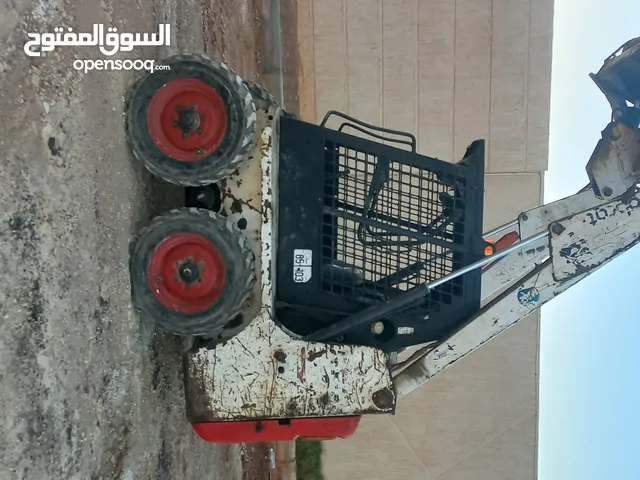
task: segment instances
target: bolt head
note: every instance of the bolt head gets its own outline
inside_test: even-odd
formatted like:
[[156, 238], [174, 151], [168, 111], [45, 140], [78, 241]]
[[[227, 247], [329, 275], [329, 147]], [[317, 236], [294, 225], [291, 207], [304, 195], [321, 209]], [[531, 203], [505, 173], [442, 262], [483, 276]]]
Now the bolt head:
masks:
[[554, 234], [559, 235], [563, 233], [565, 229], [565, 227], [561, 224], [557, 222], [556, 222], [552, 224], [551, 229], [551, 230]]
[[[622, 134], [618, 126], [619, 125], [614, 125], [611, 131], [611, 139], [615, 141], [620, 139], [622, 135]], [[622, 114], [621, 116], [618, 118], [622, 118]]]
[[385, 388], [374, 393], [372, 398], [374, 405], [380, 409], [386, 410], [392, 408], [394, 404], [395, 400], [395, 394], [389, 388]]
[[383, 322], [379, 321], [376, 321], [371, 324], [370, 329], [371, 327], [371, 332], [375, 335], [379, 335], [383, 333], [385, 328]]

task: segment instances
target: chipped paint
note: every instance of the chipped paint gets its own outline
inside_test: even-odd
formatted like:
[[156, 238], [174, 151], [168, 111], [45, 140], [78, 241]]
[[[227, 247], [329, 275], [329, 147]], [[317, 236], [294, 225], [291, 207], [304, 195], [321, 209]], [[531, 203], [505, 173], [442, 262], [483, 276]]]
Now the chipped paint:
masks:
[[305, 372], [306, 374], [306, 360], [307, 360], [305, 347], [300, 348], [300, 354], [299, 359], [297, 365], [297, 377], [301, 384], [306, 382]]
[[545, 238], [526, 247], [498, 260], [482, 273], [482, 287], [481, 291], [482, 305], [486, 305], [494, 296], [507, 286], [511, 284], [529, 271], [533, 265], [540, 264], [549, 257], [548, 240]]
[[628, 198], [613, 201], [572, 216], [559, 222], [565, 229], [551, 235], [551, 248], [553, 263], [553, 276], [559, 282], [590, 271], [604, 262], [608, 261], [614, 256], [634, 245], [640, 239], [640, 193]]
[[275, 248], [277, 225], [277, 197], [272, 193], [277, 191], [277, 142], [273, 138], [278, 120], [269, 121], [269, 116], [277, 119], [279, 111], [272, 109], [267, 112], [258, 111], [257, 125], [262, 130], [252, 159], [224, 183], [223, 204], [228, 215], [236, 221], [246, 220], [246, 231], [256, 256], [260, 280], [257, 284], [251, 307], [256, 311], [255, 317], [247, 327], [228, 341], [212, 349], [200, 348], [187, 353], [185, 363], [185, 379], [188, 417], [191, 422], [255, 419], [357, 415], [367, 413], [392, 413], [395, 409], [395, 397], [387, 355], [376, 348], [327, 344], [303, 341], [284, 331], [274, 320]]
[[561, 200], [529, 210], [520, 215], [519, 222], [520, 238], [528, 238], [539, 232], [547, 230], [549, 225], [553, 222], [567, 217], [571, 215], [597, 206], [601, 204], [602, 200], [597, 198], [591, 189], [585, 191]]

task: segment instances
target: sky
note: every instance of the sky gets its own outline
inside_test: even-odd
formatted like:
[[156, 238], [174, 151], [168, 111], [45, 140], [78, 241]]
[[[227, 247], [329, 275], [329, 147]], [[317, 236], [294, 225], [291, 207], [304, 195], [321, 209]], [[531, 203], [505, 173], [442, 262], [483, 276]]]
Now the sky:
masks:
[[[640, 297], [640, 246], [636, 246], [543, 307], [541, 319], [540, 364], [538, 479], [545, 480], [640, 480], [640, 315], [637, 301]], [[588, 183], [585, 167], [603, 129], [610, 120], [611, 110], [604, 96], [587, 75], [597, 72], [605, 58], [629, 39], [640, 36], [640, 0], [555, 0], [551, 103], [549, 168], [545, 178], [545, 204], [572, 194]]]

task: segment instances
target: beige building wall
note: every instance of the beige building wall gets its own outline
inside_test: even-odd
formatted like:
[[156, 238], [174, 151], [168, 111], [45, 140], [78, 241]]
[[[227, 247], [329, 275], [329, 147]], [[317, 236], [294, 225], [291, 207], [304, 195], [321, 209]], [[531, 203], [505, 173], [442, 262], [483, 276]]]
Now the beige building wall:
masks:
[[[415, 133], [420, 153], [458, 162], [471, 140], [486, 139], [485, 228], [496, 226], [541, 203], [543, 173], [547, 168], [553, 0], [298, 0], [299, 88], [301, 118], [318, 122], [330, 108], [340, 110], [371, 123]], [[326, 442], [325, 473], [328, 480], [378, 479], [463, 480], [532, 479], [536, 478], [537, 412], [537, 384], [539, 317], [534, 314], [399, 402], [396, 416], [366, 416], [353, 439]]]

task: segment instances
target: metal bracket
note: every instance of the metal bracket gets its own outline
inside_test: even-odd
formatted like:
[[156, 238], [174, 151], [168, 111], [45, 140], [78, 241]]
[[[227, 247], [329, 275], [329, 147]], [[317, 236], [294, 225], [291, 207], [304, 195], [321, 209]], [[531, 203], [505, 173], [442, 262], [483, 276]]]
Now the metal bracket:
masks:
[[598, 143], [587, 165], [586, 169], [593, 188], [596, 195], [602, 198], [611, 199], [620, 196], [637, 183], [640, 172], [640, 133], [636, 128], [632, 128], [620, 122], [611, 122], [602, 133], [602, 138]]

